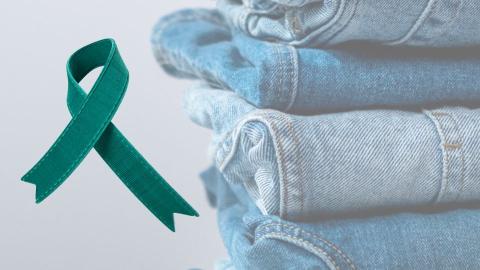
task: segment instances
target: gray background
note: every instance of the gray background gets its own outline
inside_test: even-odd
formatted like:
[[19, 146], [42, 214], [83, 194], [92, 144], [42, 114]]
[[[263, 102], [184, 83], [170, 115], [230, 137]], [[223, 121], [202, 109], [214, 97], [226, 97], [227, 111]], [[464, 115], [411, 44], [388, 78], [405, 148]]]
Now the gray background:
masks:
[[[212, 269], [214, 259], [226, 257], [221, 240], [218, 235], [214, 211], [208, 206], [205, 194], [197, 174], [209, 165], [206, 151], [209, 139], [209, 132], [192, 124], [181, 110], [182, 91], [191, 83], [170, 78], [162, 72], [153, 59], [149, 42], [150, 31], [159, 16], [180, 8], [192, 6], [213, 6], [214, 2], [208, 0], [146, 1], [117, 1], [16, 0], [2, 2], [0, 10], [0, 82], [0, 269], [185, 269], [193, 267]], [[95, 152], [91, 152], [69, 179], [55, 192], [40, 205], [34, 203], [34, 186], [20, 181], [20, 177], [38, 160], [60, 133], [70, 119], [65, 103], [66, 91], [65, 63], [70, 54], [80, 47], [103, 37], [115, 37], [130, 72], [130, 85], [124, 100], [114, 119], [115, 124], [151, 163], [201, 214], [200, 219], [176, 215], [177, 233], [171, 233], [131, 194]], [[90, 84], [96, 79], [91, 76], [86, 85]]]

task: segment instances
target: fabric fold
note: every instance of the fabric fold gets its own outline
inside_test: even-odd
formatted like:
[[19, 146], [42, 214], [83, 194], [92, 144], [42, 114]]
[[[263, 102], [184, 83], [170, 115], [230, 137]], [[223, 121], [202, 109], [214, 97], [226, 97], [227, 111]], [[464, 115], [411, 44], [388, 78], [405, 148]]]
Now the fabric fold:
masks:
[[314, 0], [310, 1], [254, 0], [217, 0], [217, 6], [231, 26], [255, 38], [303, 47], [325, 47], [353, 41], [361, 41], [370, 43], [394, 46], [403, 45], [429, 47], [457, 47], [476, 46], [480, 45], [480, 31], [478, 27], [478, 12], [480, 5], [477, 1], [445, 0], [405, 0], [400, 2], [393, 0], [384, 1], [366, 0]]
[[276, 215], [289, 220], [315, 220], [346, 215], [356, 212], [377, 212], [409, 209], [437, 205], [478, 202], [480, 197], [480, 137], [480, 110], [463, 107], [442, 107], [421, 111], [376, 110], [356, 111], [309, 116], [290, 115], [279, 111], [258, 109], [230, 91], [212, 89], [204, 84], [198, 84], [186, 93], [185, 110], [194, 121], [208, 128], [213, 128], [214, 136], [213, 153], [216, 166], [230, 183], [243, 185], [260, 210], [265, 214]]
[[480, 261], [477, 256], [480, 251], [480, 233], [480, 208], [468, 208], [455, 210], [449, 209], [439, 209], [435, 211], [409, 212], [373, 217], [352, 217], [340, 220], [319, 221], [310, 223], [298, 222], [294, 223], [260, 213], [244, 190], [240, 186], [228, 184], [216, 168], [212, 167], [201, 175], [210, 198], [216, 203], [219, 229], [232, 263], [225, 263], [221, 269], [232, 269], [232, 265], [237, 269], [319, 269], [338, 270], [383, 269], [410, 269], [414, 270], [433, 269], [443, 270], [452, 269], [476, 269], [480, 267]]
[[367, 108], [392, 107], [399, 108], [437, 105], [470, 104], [480, 102], [480, 92], [477, 87], [480, 83], [480, 59], [477, 48], [457, 50], [442, 49], [398, 48], [390, 48], [367, 45], [344, 46], [333, 49], [319, 49], [297, 48], [287, 45], [258, 41], [230, 28], [217, 11], [198, 9], [177, 11], [161, 19], [155, 28], [152, 37], [152, 47], [158, 62], [168, 72], [177, 77], [202, 79], [214, 87], [231, 90], [257, 107], [274, 109], [299, 114], [309, 114]]

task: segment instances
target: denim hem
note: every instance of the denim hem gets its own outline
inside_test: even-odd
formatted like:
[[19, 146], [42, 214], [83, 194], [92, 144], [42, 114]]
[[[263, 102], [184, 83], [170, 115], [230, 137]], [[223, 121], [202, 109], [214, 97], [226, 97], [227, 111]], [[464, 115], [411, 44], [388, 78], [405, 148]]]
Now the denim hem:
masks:
[[298, 148], [299, 142], [290, 118], [286, 115], [273, 110], [258, 110], [248, 115], [239, 122], [229, 137], [232, 138], [232, 142], [228, 142], [224, 145], [222, 157], [217, 160], [217, 166], [224, 175], [228, 167], [234, 159], [239, 146], [239, 139], [242, 128], [248, 123], [253, 122], [261, 122], [268, 130], [268, 134], [272, 141], [276, 159], [278, 179], [279, 179], [280, 198], [260, 198], [265, 201], [277, 200], [278, 208], [279, 213], [270, 212], [267, 208], [264, 214], [277, 215], [285, 219], [299, 217], [303, 215], [304, 201], [304, 193], [301, 179], [305, 178], [304, 170], [301, 163], [299, 163], [299, 152]]
[[429, 111], [423, 111], [434, 123], [440, 139], [440, 146], [442, 153], [443, 166], [442, 177], [438, 194], [435, 200], [436, 203], [445, 202], [453, 202], [457, 201], [464, 189], [465, 175], [465, 160], [463, 148], [464, 141], [461, 135], [458, 123], [453, 115], [446, 108]]
[[255, 230], [255, 242], [259, 242], [268, 239], [274, 239], [286, 242], [297, 246], [315, 255], [320, 259], [332, 270], [355, 270], [357, 269], [351, 258], [335, 244], [317, 234], [309, 232], [293, 224], [289, 224], [278, 222], [270, 222], [259, 225]]

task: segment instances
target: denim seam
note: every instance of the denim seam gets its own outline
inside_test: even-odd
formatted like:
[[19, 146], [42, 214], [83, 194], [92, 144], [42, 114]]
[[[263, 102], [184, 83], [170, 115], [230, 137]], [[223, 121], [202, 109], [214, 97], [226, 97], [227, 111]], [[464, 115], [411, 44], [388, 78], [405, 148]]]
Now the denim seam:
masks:
[[[289, 203], [292, 196], [291, 189], [294, 184], [296, 184], [296, 190], [298, 194], [304, 194], [302, 181], [293, 179], [293, 181], [289, 178], [294, 178], [289, 174], [288, 165], [283, 154], [288, 155], [289, 151], [293, 154], [292, 162], [296, 165], [292, 167], [298, 169], [301, 177], [305, 179], [303, 168], [298, 161], [299, 160], [298, 156], [299, 141], [292, 125], [291, 124], [291, 119], [285, 114], [275, 114], [276, 118], [271, 114], [265, 114], [264, 116], [271, 124], [273, 132], [280, 134], [277, 130], [280, 130], [276, 124], [276, 121], [286, 125], [287, 129], [282, 129], [287, 132], [286, 138], [292, 138], [293, 148], [286, 147], [281, 137], [276, 135], [279, 152], [276, 146], [277, 153], [282, 152], [281, 164], [285, 172], [280, 179], [280, 183], [283, 183], [282, 193], [284, 198], [283, 202], [284, 202], [283, 206], [284, 212], [281, 216], [285, 219], [288, 219], [291, 207]], [[304, 203], [302, 197], [299, 201], [299, 214], [303, 214]], [[295, 203], [295, 200], [291, 200]]]
[[[274, 45], [273, 48], [273, 55], [274, 55], [273, 59], [279, 59], [279, 63], [275, 63], [276, 68], [269, 68], [269, 70], [277, 70], [277, 72], [279, 67], [281, 75], [280, 76], [269, 76], [270, 81], [269, 82], [269, 86], [273, 86], [268, 89], [268, 92], [273, 96], [274, 92], [280, 89], [281, 96], [285, 95], [286, 91], [288, 91], [288, 86], [285, 86], [285, 80], [288, 75], [286, 71], [287, 66], [285, 65], [284, 56], [282, 52], [282, 48], [281, 45]], [[278, 82], [278, 85], [275, 84], [275, 82]], [[278, 81], [277, 78], [278, 77]]]
[[[462, 162], [461, 167], [460, 181], [461, 187], [459, 192], [458, 190], [456, 196], [455, 200], [457, 200], [458, 199], [460, 194], [463, 189], [464, 181], [464, 164], [464, 160], [462, 148], [463, 142], [458, 131], [459, 127], [457, 122], [451, 114], [444, 112], [443, 112], [455, 125], [459, 138], [459, 142], [457, 144], [453, 144], [449, 143], [444, 146], [449, 150], [454, 149], [458, 149], [458, 150], [460, 154], [460, 161]], [[439, 120], [440, 124], [442, 123]]]
[[[264, 235], [256, 241], [261, 241], [269, 238], [273, 239], [277, 239], [289, 242], [294, 244], [307, 250], [311, 249], [310, 251], [318, 256], [321, 260], [325, 262], [330, 269], [335, 270], [340, 270], [340, 269], [335, 261], [329, 254], [319, 247], [308, 241], [304, 239], [298, 238], [294, 236], [289, 236], [291, 235], [276, 232], [272, 232]], [[325, 258], [322, 258], [322, 254]], [[327, 261], [325, 261], [326, 257]]]
[[[456, 196], [455, 195], [455, 200], [457, 200], [464, 189], [464, 166], [465, 162], [463, 150], [462, 145], [463, 147], [463, 140], [459, 131], [459, 127], [458, 123], [452, 115], [446, 112], [436, 113], [434, 111], [433, 115], [436, 116], [445, 116], [449, 118], [454, 124], [456, 129], [456, 132], [459, 137], [459, 142], [455, 144], [450, 143], [446, 142], [444, 145], [449, 154], [451, 151], [451, 149], [456, 149], [459, 151], [460, 155], [461, 166], [460, 183], [460, 190], [458, 190]], [[442, 128], [445, 131], [445, 127], [444, 129], [442, 123], [439, 118], [438, 120], [439, 124]]]
[[[463, 192], [465, 188], [465, 161], [464, 148], [460, 148], [462, 149], [459, 149], [461, 156], [460, 154], [462, 164], [461, 171], [461, 186], [459, 192], [457, 193], [456, 200], [458, 200], [460, 196]], [[459, 129], [459, 127], [458, 122], [453, 115], [451, 117], [455, 124], [457, 128], [458, 131]], [[459, 131], [458, 135], [463, 146], [464, 141], [462, 135]]]
[[[352, 3], [353, 2], [352, 12], [343, 24], [339, 26], [335, 33], [334, 33], [322, 43], [327, 44], [339, 34], [350, 22], [354, 16], [356, 11], [357, 5], [359, 0], [351, 0]], [[347, 8], [348, 7], [345, 7], [345, 11]], [[350, 2], [350, 1], [346, 0], [348, 1], [346, 2]]]
[[460, 143], [460, 147], [458, 149], [459, 153], [460, 151], [461, 169], [460, 186], [460, 190], [458, 190], [456, 196], [455, 201], [459, 199], [460, 195], [462, 194], [464, 190], [465, 180], [465, 162], [464, 153], [463, 148], [464, 150], [463, 144], [464, 142], [462, 134], [461, 135], [460, 130], [458, 122], [452, 114], [449, 114], [449, 116], [452, 121], [455, 125], [458, 135]]
[[[429, 36], [430, 39], [435, 38], [442, 37], [447, 32], [447, 28], [457, 19], [460, 14], [460, 10], [464, 0], [458, 0], [459, 4], [457, 9], [455, 13], [449, 20], [444, 23], [442, 23], [443, 30], [440, 31], [440, 33], [437, 33]], [[415, 36], [421, 28], [420, 28], [412, 35], [413, 39], [414, 40], [415, 40]], [[427, 22], [428, 24], [428, 18], [427, 18], [424, 23], [424, 26]]]
[[291, 66], [291, 71], [290, 75], [291, 81], [291, 88], [290, 86], [291, 94], [289, 103], [286, 108], [286, 111], [289, 111], [292, 107], [295, 101], [298, 94], [298, 55], [296, 49], [292, 46], [287, 46], [287, 47], [289, 54]]
[[[289, 177], [286, 171], [282, 169], [284, 172], [283, 177], [280, 177], [280, 185], [281, 191], [282, 197], [281, 195], [280, 202], [281, 206], [279, 212], [280, 210], [280, 216], [286, 218], [287, 220], [289, 212], [288, 209], [288, 205], [289, 199], [288, 195], [289, 183]], [[286, 167], [284, 153], [283, 149], [285, 149], [280, 139], [275, 136], [276, 148], [280, 148], [280, 151], [277, 150], [276, 152], [279, 157], [279, 162], [278, 166], [284, 168]], [[273, 133], [278, 134], [277, 128], [272, 120], [266, 114], [265, 117], [270, 124]]]
[[[324, 243], [325, 244], [329, 247], [333, 249], [337, 254], [345, 260], [352, 270], [356, 270], [356, 267], [353, 262], [343, 251], [330, 241], [325, 239], [321, 237], [317, 234], [311, 233], [302, 229], [300, 229], [302, 233], [308, 237], [310, 237]], [[276, 223], [272, 222], [263, 226], [265, 228], [274, 228], [279, 226], [285, 228], [295, 230], [299, 229], [300, 228], [294, 226], [280, 223]]]
[[[290, 137], [293, 139], [294, 149], [292, 149], [292, 152], [295, 151], [294, 156], [294, 160], [300, 160], [298, 157], [300, 156], [298, 152], [299, 146], [299, 141], [295, 131], [289, 119], [286, 119], [285, 123], [286, 123], [289, 133]], [[306, 179], [306, 177], [302, 164], [298, 162], [296, 162], [296, 167], [299, 171], [302, 178], [302, 179]], [[304, 194], [304, 192], [303, 181], [297, 181], [298, 183], [299, 190], [300, 194]], [[304, 210], [304, 202], [302, 198], [300, 201], [300, 213], [298, 214], [302, 215]], [[286, 196], [289, 196], [287, 190], [286, 191]]]
[[[452, 184], [450, 180], [451, 176], [451, 161], [452, 149], [457, 149], [459, 152], [461, 165], [460, 170], [460, 188], [457, 192], [455, 200], [457, 200], [464, 189], [464, 174], [465, 176], [464, 168], [465, 160], [462, 146], [463, 140], [460, 134], [459, 130], [459, 126], [457, 122], [452, 115], [444, 111], [440, 112], [430, 111], [424, 111], [425, 114], [431, 119], [435, 126], [441, 141], [442, 160], [443, 160], [442, 168], [443, 168], [440, 190], [437, 195], [435, 201], [437, 203], [442, 201], [442, 198], [448, 194], [448, 187]], [[449, 142], [449, 138], [447, 136], [446, 130], [442, 123], [441, 117], [448, 117], [455, 125], [456, 133], [459, 137], [459, 142], [455, 143]]]
[[298, 87], [298, 58], [296, 50], [292, 46], [277, 44], [272, 46], [273, 63], [265, 69], [268, 71], [266, 75], [268, 84], [264, 88], [267, 96], [278, 97], [277, 100], [281, 101], [280, 109], [283, 111], [288, 111], [293, 105], [297, 95]]
[[384, 43], [387, 45], [399, 45], [408, 41], [411, 37], [412, 36], [420, 29], [421, 25], [425, 22], [432, 11], [438, 0], [429, 0], [425, 8], [412, 26], [406, 33], [404, 36], [398, 39], [388, 42]]
[[442, 177], [440, 185], [440, 189], [437, 195], [436, 196], [435, 202], [439, 202], [440, 201], [445, 189], [448, 184], [448, 156], [446, 152], [446, 149], [444, 147], [443, 148], [445, 135], [441, 125], [438, 123], [438, 119], [433, 115], [433, 112], [429, 111], [425, 111], [426, 115], [432, 120], [434, 124], [440, 139], [441, 150], [442, 154]]

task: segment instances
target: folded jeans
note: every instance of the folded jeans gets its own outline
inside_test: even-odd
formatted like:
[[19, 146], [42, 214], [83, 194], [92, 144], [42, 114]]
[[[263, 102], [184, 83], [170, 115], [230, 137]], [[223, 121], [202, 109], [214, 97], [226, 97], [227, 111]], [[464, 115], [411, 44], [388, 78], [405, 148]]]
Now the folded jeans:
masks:
[[217, 0], [217, 6], [230, 25], [256, 38], [286, 43], [293, 45], [310, 47], [329, 46], [350, 41], [364, 41], [387, 45], [405, 45], [439, 47], [467, 46], [480, 45], [480, 36], [479, 19], [480, 2], [476, 1], [448, 0], [384, 0], [380, 1], [372, 0], [235, 0]]
[[387, 216], [324, 221], [312, 223], [294, 223], [279, 219], [278, 217], [262, 215], [252, 203], [242, 188], [227, 183], [215, 168], [211, 168], [202, 175], [210, 200], [217, 208], [219, 230], [232, 262], [219, 264], [217, 269], [232, 269], [232, 263], [237, 270], [250, 269], [274, 270], [281, 269], [309, 269], [350, 270], [370, 269], [413, 270], [435, 269], [439, 270], [480, 269], [480, 209], [461, 209], [442, 212], [410, 212]]
[[179, 77], [202, 79], [217, 87], [232, 90], [259, 108], [269, 108], [301, 114], [306, 114], [383, 106], [415, 106], [474, 103], [480, 103], [480, 56], [477, 49], [464, 49], [460, 50], [446, 49], [383, 48], [358, 46], [324, 50], [303, 48], [298, 49], [291, 46], [259, 41], [248, 37], [237, 31], [232, 32], [218, 12], [201, 9], [180, 11], [162, 18], [156, 26], [152, 38], [153, 51], [158, 61], [167, 72]]
[[279, 111], [258, 109], [232, 92], [212, 89], [204, 84], [199, 84], [186, 92], [184, 109], [192, 120], [202, 126], [213, 129], [212, 153], [217, 167], [230, 183], [242, 184], [264, 214], [276, 215], [288, 220], [310, 220], [362, 211], [398, 210], [437, 205], [480, 202], [480, 118], [480, 109], [471, 109], [464, 107], [444, 107], [420, 111], [375, 110], [355, 111], [309, 116], [290, 115]]

